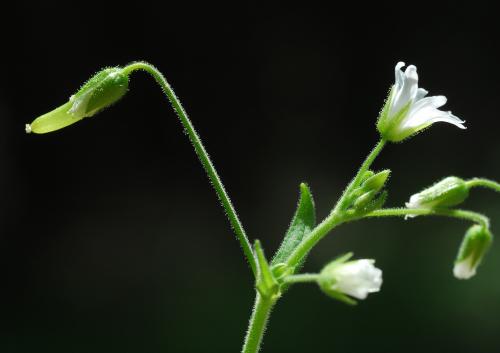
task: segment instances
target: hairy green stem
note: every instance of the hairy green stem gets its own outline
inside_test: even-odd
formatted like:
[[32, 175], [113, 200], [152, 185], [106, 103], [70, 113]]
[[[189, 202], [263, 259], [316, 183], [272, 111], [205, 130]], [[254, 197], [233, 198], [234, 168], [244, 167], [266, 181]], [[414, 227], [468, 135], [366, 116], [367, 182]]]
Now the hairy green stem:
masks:
[[259, 351], [264, 333], [266, 329], [268, 320], [273, 306], [276, 301], [262, 297], [257, 291], [255, 302], [250, 320], [249, 325], [242, 350], [242, 353], [256, 353]]
[[500, 192], [500, 183], [496, 182], [495, 181], [483, 178], [474, 178], [465, 182], [468, 187], [483, 187], [491, 189], [497, 192]]
[[474, 222], [479, 224], [489, 229], [489, 219], [485, 216], [479, 213], [474, 212], [465, 210], [455, 209], [418, 209], [396, 208], [388, 208], [384, 209], [375, 210], [363, 217], [388, 217], [395, 216], [399, 217], [416, 216], [443, 216], [453, 218], [462, 219]]
[[256, 261], [247, 236], [229, 197], [212, 162], [187, 114], [166, 78], [153, 66], [145, 62], [135, 62], [123, 68], [123, 72], [127, 75], [137, 70], [144, 70], [152, 76], [160, 86], [172, 105], [189, 137], [190, 140], [201, 163], [207, 174], [224, 209], [232, 227], [238, 239], [249, 264], [255, 277], [257, 273], [256, 266]]
[[337, 226], [343, 223], [350, 218], [344, 213], [350, 192], [359, 186], [361, 179], [365, 172], [369, 170], [375, 159], [379, 155], [386, 143], [386, 140], [381, 139], [367, 157], [353, 179], [345, 190], [332, 212], [304, 238], [302, 242], [296, 247], [288, 259], [287, 264], [292, 267], [296, 266], [309, 252], [324, 236]]
[[315, 282], [319, 279], [319, 274], [314, 274], [304, 273], [302, 274], [286, 276], [283, 280], [284, 283], [290, 283], [288, 284], [299, 283], [306, 283]]
[[371, 166], [378, 155], [379, 155], [386, 143], [385, 139], [381, 139], [366, 158], [358, 171], [356, 175], [346, 188], [334, 209], [333, 212], [334, 213], [344, 209], [346, 206], [346, 202], [348, 201], [347, 197], [349, 193], [359, 186], [361, 179], [366, 171], [368, 171]]

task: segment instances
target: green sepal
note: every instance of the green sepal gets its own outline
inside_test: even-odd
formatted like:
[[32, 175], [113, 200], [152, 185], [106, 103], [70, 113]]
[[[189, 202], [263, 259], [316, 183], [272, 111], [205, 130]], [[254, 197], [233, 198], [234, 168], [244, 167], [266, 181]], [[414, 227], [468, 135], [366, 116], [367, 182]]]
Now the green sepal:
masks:
[[128, 75], [123, 73], [123, 71], [119, 66], [102, 70], [96, 74], [83, 85], [78, 92], [71, 97], [69, 101], [73, 102], [72, 113], [76, 115], [80, 114], [86, 117], [92, 116], [101, 110], [111, 105], [124, 96], [128, 89], [129, 79]]
[[452, 177], [447, 177], [411, 197], [415, 197], [418, 199], [418, 203], [421, 207], [430, 208], [447, 208], [458, 205], [465, 201], [469, 195], [469, 188], [466, 182], [462, 179], [457, 177], [451, 176]]
[[484, 256], [491, 246], [493, 239], [491, 232], [486, 227], [479, 225], [474, 225], [469, 228], [465, 235], [459, 250], [455, 263], [457, 263], [469, 258], [470, 263], [471, 267], [475, 268], [479, 265], [482, 260]]
[[371, 170], [368, 170], [361, 176], [360, 181], [361, 184], [374, 175], [376, 174]]
[[310, 232], [316, 224], [315, 204], [310, 190], [305, 183], [300, 183], [300, 196], [297, 208], [294, 216], [284, 238], [271, 263], [273, 265], [280, 263], [286, 263], [290, 255], [301, 242]]
[[368, 192], [367, 192], [357, 198], [353, 204], [353, 208], [357, 210], [362, 209], [366, 206], [367, 206], [369, 202], [373, 200], [373, 199], [376, 195], [378, 191], [373, 190]]
[[322, 272], [325, 271], [340, 264], [342, 264], [346, 262], [354, 256], [353, 252], [349, 252], [338, 256], [329, 263], [323, 268]]
[[377, 128], [381, 135], [383, 130], [384, 132], [387, 128], [388, 120], [389, 109], [393, 99], [394, 86], [391, 86], [383, 107], [379, 115], [379, 117], [377, 121]]
[[331, 277], [329, 273], [338, 266], [346, 262], [353, 257], [353, 252], [349, 252], [338, 257], [325, 266], [320, 273], [320, 275], [317, 282], [321, 290], [328, 296], [349, 305], [356, 305], [357, 301], [348, 296], [343, 293], [331, 289], [332, 285], [334, 285], [336, 281], [332, 281]]
[[256, 255], [258, 271], [256, 283], [256, 287], [262, 297], [273, 300], [277, 299], [280, 295], [280, 290], [279, 285], [269, 265], [265, 256], [259, 240], [256, 240], [254, 247]]
[[123, 97], [127, 91], [129, 79], [128, 74], [124, 73], [122, 69], [118, 67], [104, 69], [97, 73], [80, 88], [78, 92], [71, 96], [68, 102], [48, 113], [42, 115], [26, 126], [26, 132], [31, 132], [39, 134], [46, 133], [61, 129], [74, 123], [86, 117], [90, 117], [105, 108], [113, 104]]
[[385, 190], [384, 191], [380, 193], [380, 195], [365, 207], [364, 212], [369, 213], [375, 210], [382, 208], [386, 202], [388, 197], [388, 192], [389, 191]]
[[322, 292], [328, 296], [332, 298], [342, 302], [349, 305], [353, 306], [357, 305], [357, 301], [346, 295], [340, 292], [336, 291], [326, 291], [323, 289], [322, 288]]
[[391, 118], [387, 117], [386, 122], [382, 128], [378, 128], [382, 138], [387, 141], [394, 142], [399, 142], [411, 136], [414, 132], [406, 133], [402, 134], [398, 129], [401, 124], [401, 122], [406, 116], [411, 106], [412, 101], [410, 101], [397, 113]]

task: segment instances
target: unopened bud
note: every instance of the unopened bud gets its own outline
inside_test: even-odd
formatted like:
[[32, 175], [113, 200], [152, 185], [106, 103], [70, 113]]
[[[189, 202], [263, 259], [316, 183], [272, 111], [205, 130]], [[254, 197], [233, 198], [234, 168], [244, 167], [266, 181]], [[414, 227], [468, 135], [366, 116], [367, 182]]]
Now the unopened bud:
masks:
[[362, 185], [363, 190], [368, 191], [380, 191], [384, 186], [391, 172], [391, 171], [387, 169], [377, 173], [373, 175], [364, 181]]
[[373, 190], [368, 192], [367, 192], [362, 195], [356, 199], [353, 205], [354, 210], [355, 209], [362, 209], [366, 206], [374, 199], [377, 194], [377, 191]]
[[459, 279], [468, 279], [476, 274], [476, 270], [490, 246], [492, 242], [492, 236], [490, 232], [486, 227], [478, 225], [473, 225], [467, 232], [464, 237], [456, 259], [453, 271], [455, 277]]
[[464, 180], [456, 177], [448, 177], [417, 194], [414, 194], [406, 204], [406, 208], [425, 208], [429, 209], [438, 208], [445, 208], [455, 206], [463, 202], [469, 196], [469, 189]]
[[76, 122], [86, 117], [91, 117], [103, 109], [110, 106], [124, 96], [128, 89], [129, 76], [118, 67], [104, 69], [95, 75], [81, 87], [79, 91], [70, 97], [69, 101], [63, 105], [37, 118], [30, 124], [26, 124], [26, 131], [40, 134], [54, 131], [63, 128]]

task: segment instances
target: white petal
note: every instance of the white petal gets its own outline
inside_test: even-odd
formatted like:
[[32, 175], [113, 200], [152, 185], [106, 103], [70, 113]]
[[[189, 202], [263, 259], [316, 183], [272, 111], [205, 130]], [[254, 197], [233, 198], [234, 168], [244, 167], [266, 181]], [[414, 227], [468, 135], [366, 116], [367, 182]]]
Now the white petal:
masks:
[[408, 115], [410, 116], [415, 113], [419, 110], [427, 107], [438, 108], [446, 104], [447, 100], [448, 99], [444, 96], [433, 96], [429, 97], [426, 97], [419, 100], [413, 104]]
[[476, 274], [476, 269], [471, 266], [468, 258], [465, 259], [455, 264], [453, 271], [455, 277], [459, 279], [468, 279], [472, 277]]
[[403, 85], [397, 91], [394, 98], [394, 101], [391, 107], [389, 115], [392, 116], [396, 114], [405, 106], [411, 101], [415, 99], [417, 93], [418, 87], [418, 76], [415, 65], [411, 65], [406, 68], [404, 75]]
[[395, 80], [396, 90], [398, 90], [402, 87], [404, 80], [404, 75], [401, 69], [401, 68], [405, 66], [405, 63], [403, 62], [398, 62], [395, 67]]
[[428, 91], [422, 88], [418, 88], [417, 93], [415, 99], [415, 101], [418, 101], [425, 97], [428, 93]]
[[378, 292], [382, 284], [382, 271], [374, 266], [374, 260], [363, 259], [355, 261], [348, 262], [340, 266], [336, 271], [335, 275], [337, 282], [332, 289], [340, 291], [358, 299], [365, 299], [369, 293]]
[[449, 112], [445, 112], [428, 105], [423, 108], [409, 114], [405, 120], [400, 128], [402, 130], [410, 129], [414, 129], [417, 131], [430, 125], [436, 122], [446, 122], [454, 125], [462, 129], [466, 129], [467, 128], [463, 125], [464, 121], [455, 116]]
[[417, 208], [421, 208], [420, 198], [418, 194], [416, 194], [411, 196], [409, 202], [405, 203], [406, 208], [411, 208], [415, 209]]

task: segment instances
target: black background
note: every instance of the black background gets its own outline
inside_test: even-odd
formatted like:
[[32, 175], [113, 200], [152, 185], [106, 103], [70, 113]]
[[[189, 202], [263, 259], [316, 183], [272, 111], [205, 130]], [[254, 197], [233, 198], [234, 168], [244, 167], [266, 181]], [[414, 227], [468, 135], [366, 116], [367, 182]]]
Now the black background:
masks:
[[[401, 206], [411, 194], [447, 175], [500, 177], [498, 131], [500, 24], [494, 2], [332, 3], [328, 6], [240, 3], [236, 5], [185, 3], [181, 6], [143, 3], [93, 6], [87, 3], [21, 4], [2, 12], [2, 78], [0, 82], [0, 274], [2, 279], [0, 313], [0, 353], [31, 352], [239, 352], [253, 301], [252, 278], [215, 196], [174, 113], [153, 81], [143, 73], [134, 74], [126, 99], [103, 113], [61, 131], [39, 136], [24, 134], [24, 124], [65, 102], [85, 80], [102, 67], [146, 59], [158, 67], [171, 82], [200, 133], [252, 239], [261, 239], [268, 254], [275, 250], [295, 208], [299, 183], [306, 180], [314, 191], [319, 217], [324, 217], [361, 161], [378, 139], [374, 121], [393, 80], [393, 67], [399, 59], [418, 66], [422, 88], [448, 97], [446, 108], [467, 121], [467, 131], [442, 123], [401, 144], [389, 145], [373, 167], [392, 169], [389, 206]], [[357, 257], [374, 258], [384, 271], [384, 288], [353, 309], [326, 297], [313, 285], [296, 286], [277, 304], [265, 340], [263, 352], [500, 352], [500, 277], [500, 249], [496, 243], [475, 279], [458, 282], [450, 272], [466, 223], [452, 220], [418, 218], [408, 221], [396, 219], [371, 220], [341, 227], [320, 243], [309, 258], [305, 270], [314, 272], [338, 254], [353, 250]], [[499, 195], [477, 189], [464, 207], [488, 213], [494, 234], [500, 223]]]

